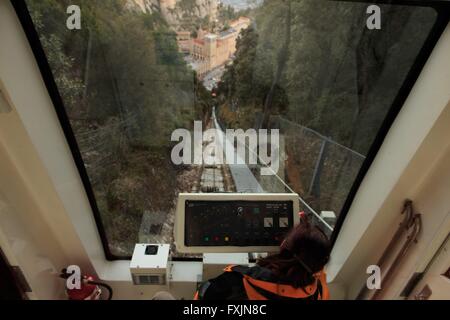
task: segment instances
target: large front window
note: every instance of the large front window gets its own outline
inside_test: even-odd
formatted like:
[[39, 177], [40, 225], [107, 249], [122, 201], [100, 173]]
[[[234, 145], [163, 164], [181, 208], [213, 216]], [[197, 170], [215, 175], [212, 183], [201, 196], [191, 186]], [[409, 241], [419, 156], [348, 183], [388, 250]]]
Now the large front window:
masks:
[[[181, 192], [240, 192], [297, 193], [303, 210], [330, 236], [373, 144], [390, 113], [436, 22], [438, 12], [429, 7], [380, 4], [379, 21], [376, 10], [367, 12], [370, 4], [362, 2], [279, 0], [175, 0], [171, 1], [129, 0], [94, 1], [90, 0], [27, 0], [26, 2], [64, 104], [64, 112], [76, 140], [72, 147], [81, 153], [83, 162], [80, 171], [87, 174], [86, 188], [95, 200], [93, 207], [106, 242], [109, 257], [127, 258], [131, 255], [135, 243], [173, 243], [174, 214], [177, 194]], [[223, 136], [202, 140], [200, 147], [211, 150], [212, 163], [174, 162], [173, 151], [179, 142], [172, 138], [178, 129], [185, 129], [194, 136], [198, 127], [203, 131], [216, 128]], [[277, 138], [268, 138], [265, 157], [261, 156], [261, 146], [252, 144], [252, 139], [236, 141], [226, 136], [227, 129], [278, 133]], [[244, 163], [225, 158], [220, 163], [215, 146], [219, 145], [245, 150]], [[81, 10], [79, 31], [76, 27], [76, 11], [66, 12], [69, 5], [78, 5]], [[184, 149], [179, 158], [195, 160], [194, 151]], [[67, 18], [75, 27], [68, 29]]]

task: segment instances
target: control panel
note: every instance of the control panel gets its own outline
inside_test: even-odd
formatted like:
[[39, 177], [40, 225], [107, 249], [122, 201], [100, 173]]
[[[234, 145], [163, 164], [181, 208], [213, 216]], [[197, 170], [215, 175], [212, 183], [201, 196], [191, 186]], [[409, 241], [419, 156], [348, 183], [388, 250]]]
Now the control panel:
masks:
[[175, 238], [178, 251], [199, 253], [212, 252], [263, 252], [276, 251], [287, 233], [298, 221], [298, 196], [294, 194], [180, 194], [177, 210], [175, 233]]

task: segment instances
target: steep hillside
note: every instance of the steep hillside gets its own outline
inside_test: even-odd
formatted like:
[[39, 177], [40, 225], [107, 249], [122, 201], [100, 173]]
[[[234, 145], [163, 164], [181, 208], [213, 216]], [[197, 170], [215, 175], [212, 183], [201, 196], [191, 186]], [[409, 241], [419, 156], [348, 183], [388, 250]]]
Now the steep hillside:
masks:
[[129, 7], [132, 8], [139, 10], [146, 13], [150, 13], [161, 10], [160, 9], [159, 3], [160, 1], [158, 0], [128, 0], [129, 4]]
[[162, 15], [169, 25], [176, 29], [193, 30], [197, 28], [214, 22], [217, 17], [217, 11], [218, 5], [217, 0], [128, 0], [129, 4], [129, 7], [147, 13], [153, 13], [157, 11]]

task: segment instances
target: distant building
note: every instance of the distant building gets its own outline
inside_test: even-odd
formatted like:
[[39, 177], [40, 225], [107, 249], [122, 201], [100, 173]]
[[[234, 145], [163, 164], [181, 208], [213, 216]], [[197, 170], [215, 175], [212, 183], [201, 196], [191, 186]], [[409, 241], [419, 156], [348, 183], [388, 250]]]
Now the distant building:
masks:
[[191, 49], [191, 33], [188, 31], [177, 31], [176, 34], [177, 41], [180, 52], [186, 53], [190, 53]]
[[230, 22], [230, 28], [218, 34], [208, 33], [200, 29], [195, 39], [191, 38], [189, 33], [185, 31], [177, 32], [177, 39], [180, 52], [189, 53], [193, 60], [192, 66], [197, 73], [199, 78], [202, 78], [205, 74], [214, 69], [223, 65], [232, 58], [236, 50], [236, 41], [241, 31], [249, 27], [251, 23], [250, 19], [246, 17], [241, 17], [238, 19]]

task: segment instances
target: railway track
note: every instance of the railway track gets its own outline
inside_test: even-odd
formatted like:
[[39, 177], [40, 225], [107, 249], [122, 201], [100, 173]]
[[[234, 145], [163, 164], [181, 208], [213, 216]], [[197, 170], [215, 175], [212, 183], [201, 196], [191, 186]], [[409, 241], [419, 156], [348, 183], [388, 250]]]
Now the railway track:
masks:
[[[204, 164], [199, 172], [201, 172], [197, 184], [192, 187], [192, 192], [207, 193], [214, 193], [235, 192], [235, 188], [233, 180], [231, 176], [230, 170], [226, 164], [212, 164], [208, 165]], [[209, 150], [215, 150], [214, 145], [218, 142], [212, 139], [206, 142], [205, 142], [204, 146]], [[208, 125], [208, 128], [215, 128], [214, 122], [212, 119]], [[214, 159], [215, 156], [214, 151], [211, 151], [210, 156]]]

